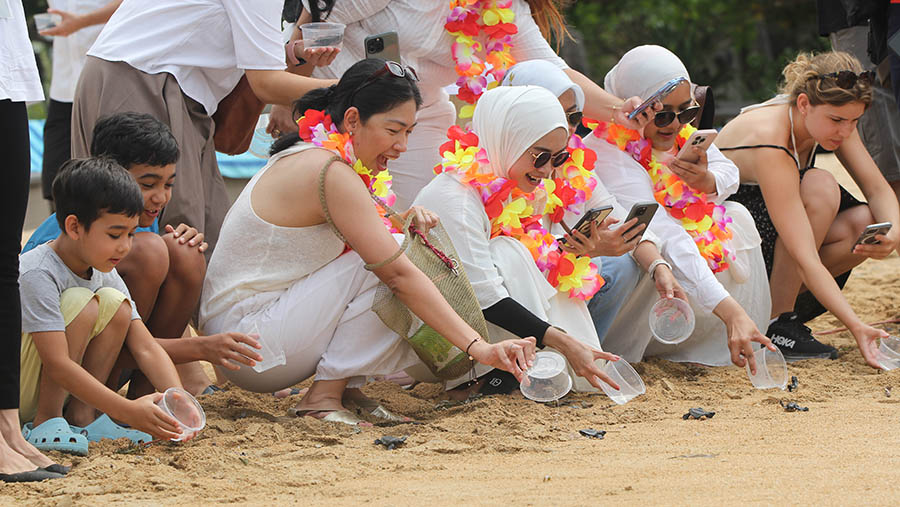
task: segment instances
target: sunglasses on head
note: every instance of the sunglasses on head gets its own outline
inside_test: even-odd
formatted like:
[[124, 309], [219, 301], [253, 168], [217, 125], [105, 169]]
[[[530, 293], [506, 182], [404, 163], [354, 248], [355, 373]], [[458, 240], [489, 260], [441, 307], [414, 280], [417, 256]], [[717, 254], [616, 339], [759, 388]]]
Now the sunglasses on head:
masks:
[[682, 125], [686, 125], [695, 119], [700, 110], [700, 105], [694, 105], [683, 110], [677, 113], [673, 111], [660, 111], [655, 113], [654, 122], [656, 126], [661, 128], [669, 125], [677, 118]]
[[567, 120], [570, 126], [574, 127], [578, 127], [581, 123], [583, 118], [583, 111], [574, 111], [566, 113]]
[[859, 82], [866, 84], [872, 84], [875, 80], [875, 71], [865, 71], [858, 74], [849, 70], [834, 72], [810, 77], [809, 80], [816, 79], [820, 80], [825, 79], [833, 79], [838, 87], [847, 90], [852, 89]]
[[404, 66], [394, 61], [387, 60], [382, 68], [378, 70], [369, 77], [359, 86], [354, 90], [351, 96], [351, 104], [357, 94], [364, 88], [386, 74], [389, 74], [396, 78], [403, 78], [408, 77], [413, 81], [419, 81], [417, 74], [413, 68], [408, 66]]
[[543, 167], [549, 162], [551, 162], [553, 168], [557, 168], [563, 165], [569, 158], [569, 153], [566, 149], [555, 154], [552, 154], [548, 151], [541, 150], [537, 155], [529, 150], [529, 154], [534, 158], [533, 167], [537, 169]]

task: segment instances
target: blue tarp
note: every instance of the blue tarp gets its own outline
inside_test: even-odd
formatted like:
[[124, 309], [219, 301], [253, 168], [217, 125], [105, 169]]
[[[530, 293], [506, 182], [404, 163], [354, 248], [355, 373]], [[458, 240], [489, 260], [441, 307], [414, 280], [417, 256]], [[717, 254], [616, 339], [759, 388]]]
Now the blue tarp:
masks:
[[[237, 156], [233, 156], [217, 153], [217, 161], [221, 173], [225, 178], [240, 179], [249, 179], [265, 165], [265, 160], [247, 153]], [[33, 179], [39, 179], [42, 165], [44, 120], [29, 120], [31, 152], [31, 171]]]

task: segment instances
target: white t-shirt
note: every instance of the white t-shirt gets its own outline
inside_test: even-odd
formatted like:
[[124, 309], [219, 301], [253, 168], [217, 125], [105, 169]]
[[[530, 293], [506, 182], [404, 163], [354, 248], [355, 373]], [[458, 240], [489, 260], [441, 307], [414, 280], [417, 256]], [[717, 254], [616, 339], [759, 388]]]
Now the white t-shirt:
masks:
[[[53, 37], [52, 68], [52, 77], [50, 91], [50, 99], [61, 102], [73, 102], [76, 85], [82, 69], [84, 65], [87, 52], [96, 40], [103, 28], [102, 24], [84, 27], [66, 37]], [[96, 10], [108, 4], [110, 0], [48, 0], [48, 7], [75, 14], [82, 15]]]
[[25, 21], [24, 10], [21, 0], [0, 0], [0, 100], [8, 99], [14, 102], [37, 101], [43, 100], [43, 93], [32, 46], [29, 39]]
[[246, 70], [283, 70], [285, 66], [285, 53], [281, 37], [282, 0], [153, 0], [124, 0], [104, 28], [88, 55], [111, 61], [123, 61], [139, 70], [151, 74], [167, 72], [173, 75], [185, 94], [203, 105], [210, 116], [214, 113], [219, 103], [235, 86]]

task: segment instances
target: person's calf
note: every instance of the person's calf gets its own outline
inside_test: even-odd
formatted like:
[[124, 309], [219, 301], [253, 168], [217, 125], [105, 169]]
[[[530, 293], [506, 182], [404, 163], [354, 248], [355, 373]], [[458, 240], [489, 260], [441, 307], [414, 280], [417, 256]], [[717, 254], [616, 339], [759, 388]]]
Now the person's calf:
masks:
[[199, 249], [181, 243], [170, 233], [161, 237], [167, 249], [168, 269], [163, 283], [159, 290], [156, 304], [147, 322], [148, 328], [154, 336], [167, 338], [180, 336], [194, 314], [198, 305], [206, 270], [206, 261]]

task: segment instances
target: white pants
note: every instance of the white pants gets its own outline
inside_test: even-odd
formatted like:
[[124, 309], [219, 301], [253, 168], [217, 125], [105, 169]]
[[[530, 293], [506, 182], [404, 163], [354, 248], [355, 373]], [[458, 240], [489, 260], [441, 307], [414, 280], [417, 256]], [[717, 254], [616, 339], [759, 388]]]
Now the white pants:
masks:
[[[348, 252], [317, 271], [297, 281], [272, 302], [258, 311], [242, 314], [239, 302], [230, 313], [239, 319], [230, 326], [217, 326], [211, 321], [207, 325], [207, 332], [237, 331], [247, 333], [257, 328], [263, 341], [276, 352], [283, 351], [287, 363], [258, 373], [246, 365], [237, 371], [226, 370], [227, 378], [240, 387], [255, 392], [271, 392], [297, 384], [315, 374], [317, 380], [350, 379], [348, 387], [359, 387], [365, 384], [367, 376], [389, 374], [418, 363], [418, 358], [404, 340], [384, 325], [371, 308], [379, 279], [372, 273], [364, 269], [364, 261], [354, 252]], [[245, 302], [252, 306], [252, 297]]]

